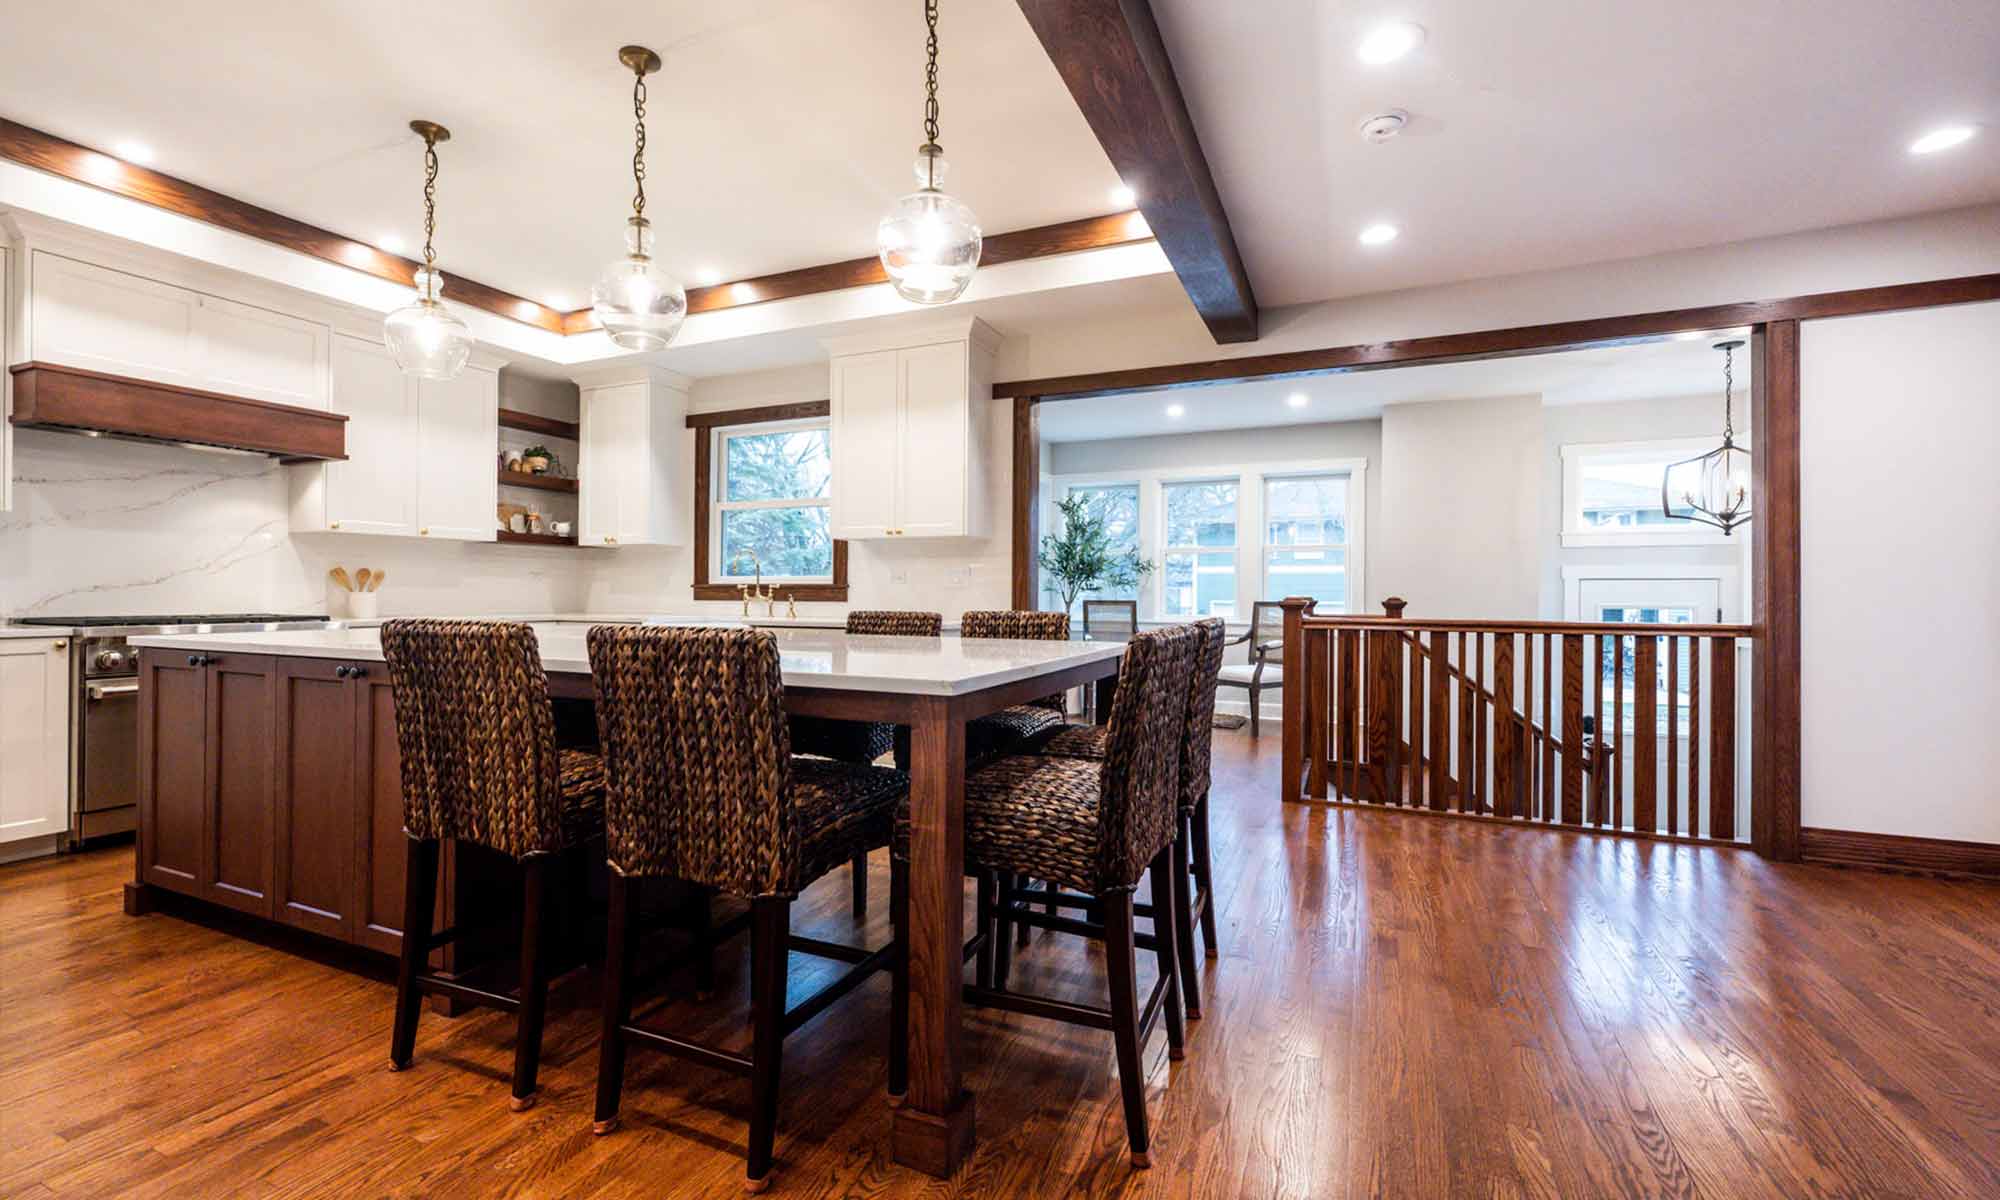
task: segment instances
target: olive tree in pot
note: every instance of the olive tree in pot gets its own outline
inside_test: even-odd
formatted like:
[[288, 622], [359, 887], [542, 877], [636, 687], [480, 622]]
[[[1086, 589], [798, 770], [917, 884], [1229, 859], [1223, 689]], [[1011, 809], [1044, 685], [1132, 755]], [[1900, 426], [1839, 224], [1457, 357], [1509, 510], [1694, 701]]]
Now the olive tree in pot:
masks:
[[1140, 558], [1135, 550], [1119, 550], [1114, 546], [1105, 513], [1087, 495], [1071, 495], [1056, 502], [1063, 522], [1060, 532], [1043, 535], [1037, 559], [1047, 589], [1061, 599], [1063, 612], [1071, 613], [1079, 596], [1088, 591], [1130, 587], [1154, 569], [1153, 561]]

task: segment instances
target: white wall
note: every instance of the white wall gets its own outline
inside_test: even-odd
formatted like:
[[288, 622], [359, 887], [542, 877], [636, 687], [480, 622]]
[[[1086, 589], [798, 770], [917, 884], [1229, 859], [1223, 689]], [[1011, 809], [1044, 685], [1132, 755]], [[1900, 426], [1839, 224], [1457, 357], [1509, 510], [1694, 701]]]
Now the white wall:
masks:
[[[1544, 407], [1543, 432], [1541, 498], [1537, 537], [1540, 547], [1539, 614], [1544, 620], [1566, 619], [1563, 568], [1639, 565], [1679, 568], [1733, 567], [1741, 579], [1748, 579], [1749, 555], [1756, 523], [1736, 532], [1734, 543], [1717, 545], [1626, 547], [1563, 547], [1560, 539], [1564, 507], [1562, 446], [1577, 444], [1627, 442], [1698, 437], [1720, 440], [1722, 406], [1719, 394]], [[1739, 391], [1736, 418], [1739, 440], [1748, 441], [1746, 389]]]
[[1993, 459], [2000, 450], [2000, 302], [1806, 323], [1802, 331], [1802, 558], [1803, 822], [1806, 826], [2000, 843], [2000, 746], [1992, 721], [2000, 706], [2000, 500], [1995, 494]]
[[1371, 604], [1388, 595], [1407, 599], [1412, 617], [1525, 619], [1537, 613], [1538, 548], [1536, 537], [1542, 443], [1542, 407], [1539, 395], [1394, 405], [1385, 410], [1382, 421], [1382, 517], [1373, 534], [1373, 569], [1368, 584]]

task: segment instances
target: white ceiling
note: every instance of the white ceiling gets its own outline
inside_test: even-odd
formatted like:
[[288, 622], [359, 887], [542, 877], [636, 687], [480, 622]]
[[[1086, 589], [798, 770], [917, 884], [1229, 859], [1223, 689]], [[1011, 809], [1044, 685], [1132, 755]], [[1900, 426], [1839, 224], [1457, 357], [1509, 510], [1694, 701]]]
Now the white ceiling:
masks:
[[[1164, 390], [1146, 394], [1050, 402], [1039, 406], [1038, 430], [1046, 442], [1069, 442], [1366, 419], [1380, 416], [1384, 406], [1452, 399], [1474, 399], [1539, 394], [1548, 406], [1701, 395], [1716, 395], [1719, 424], [1723, 357], [1713, 346], [1722, 333], [1693, 340], [1667, 340], [1547, 354]], [[1739, 404], [1747, 398], [1749, 373], [1743, 353], [1738, 351], [1736, 381]], [[1292, 407], [1289, 396], [1306, 396], [1304, 407]], [[1184, 409], [1180, 418], [1167, 415], [1173, 404]]]
[[[594, 274], [618, 254], [632, 192], [631, 75], [615, 58], [622, 43], [648, 44], [666, 63], [649, 81], [648, 203], [664, 262], [687, 278], [709, 266], [731, 279], [873, 254], [875, 223], [896, 196], [915, 187], [910, 165], [922, 136], [924, 24], [915, 0], [427, 0], [71, 0], [0, 6], [0, 114], [102, 150], [134, 138], [156, 150], [154, 168], [366, 242], [393, 231], [414, 251], [421, 246], [421, 144], [405, 127], [413, 116], [441, 121], [455, 136], [441, 148], [438, 248], [445, 269], [545, 302], [585, 306]], [[942, 133], [954, 190], [995, 233], [1109, 212], [1116, 176], [1013, 0], [947, 0], [940, 20]]]
[[[1992, 0], [1532, 0], [1258, 0], [1153, 0], [1168, 45], [1260, 303], [1271, 306], [1639, 255], [2000, 199], [2000, 4]], [[1424, 46], [1396, 64], [1365, 66], [1354, 53], [1363, 32], [1388, 19], [1414, 21], [1429, 32]], [[1905, 146], [1926, 129], [1949, 122], [1984, 122], [1986, 135], [1954, 151], [1913, 159]], [[1375, 146], [1357, 134], [1363, 118], [1398, 106], [1414, 118], [1401, 138]], [[1403, 236], [1384, 248], [1360, 247], [1356, 233], [1377, 220], [1398, 224]]]

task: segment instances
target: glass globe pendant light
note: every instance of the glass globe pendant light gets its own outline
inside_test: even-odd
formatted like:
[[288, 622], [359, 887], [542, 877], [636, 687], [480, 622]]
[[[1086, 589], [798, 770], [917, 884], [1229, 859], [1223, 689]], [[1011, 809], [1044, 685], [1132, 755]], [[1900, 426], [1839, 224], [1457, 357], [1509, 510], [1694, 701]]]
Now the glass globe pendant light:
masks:
[[1729, 537], [1734, 527], [1751, 521], [1751, 452], [1733, 442], [1733, 352], [1746, 344], [1740, 340], [1729, 340], [1714, 346], [1725, 353], [1725, 423], [1721, 446], [1701, 456], [1669, 465], [1663, 476], [1662, 493], [1663, 512], [1668, 519], [1697, 521], [1720, 529]]
[[925, 13], [928, 29], [925, 121], [926, 142], [919, 147], [915, 168], [919, 189], [902, 197], [877, 226], [879, 257], [892, 285], [904, 299], [920, 304], [933, 305], [951, 302], [963, 294], [977, 270], [982, 248], [982, 231], [977, 217], [969, 207], [943, 192], [940, 187], [947, 168], [939, 142], [937, 0], [926, 0]]
[[435, 268], [435, 252], [432, 244], [435, 226], [435, 190], [439, 167], [436, 144], [450, 139], [449, 130], [433, 121], [412, 120], [409, 127], [425, 141], [425, 224], [424, 265], [413, 274], [417, 300], [388, 314], [384, 323], [384, 340], [399, 368], [407, 375], [434, 380], [449, 380], [459, 375], [467, 362], [473, 339], [468, 327], [445, 308], [442, 302], [443, 275]]
[[627, 255], [606, 267], [592, 287], [593, 315], [615, 344], [629, 350], [650, 351], [665, 349], [677, 334], [686, 316], [687, 298], [682, 284], [660, 268], [651, 258], [655, 235], [645, 215], [645, 76], [661, 69], [661, 57], [643, 46], [624, 46], [618, 57], [634, 74], [635, 152], [633, 158], [635, 197], [625, 236]]

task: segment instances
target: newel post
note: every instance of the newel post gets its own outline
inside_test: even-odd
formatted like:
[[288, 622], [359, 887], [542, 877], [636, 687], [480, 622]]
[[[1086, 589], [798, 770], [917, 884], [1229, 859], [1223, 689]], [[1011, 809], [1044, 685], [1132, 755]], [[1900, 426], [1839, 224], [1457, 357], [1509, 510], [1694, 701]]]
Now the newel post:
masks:
[[1403, 614], [1408, 602], [1400, 597], [1388, 597], [1381, 602], [1386, 617], [1399, 620], [1403, 618]]
[[1308, 719], [1309, 690], [1305, 685], [1306, 679], [1303, 619], [1313, 611], [1315, 600], [1303, 597], [1288, 597], [1281, 602], [1284, 614], [1283, 629], [1282, 719], [1280, 799], [1289, 803], [1301, 800], [1303, 772], [1306, 766], [1305, 735]]

